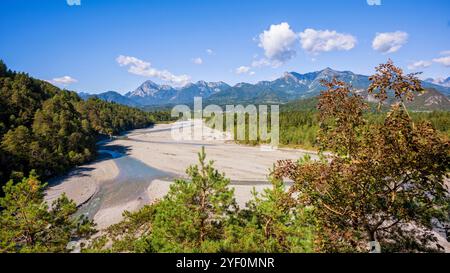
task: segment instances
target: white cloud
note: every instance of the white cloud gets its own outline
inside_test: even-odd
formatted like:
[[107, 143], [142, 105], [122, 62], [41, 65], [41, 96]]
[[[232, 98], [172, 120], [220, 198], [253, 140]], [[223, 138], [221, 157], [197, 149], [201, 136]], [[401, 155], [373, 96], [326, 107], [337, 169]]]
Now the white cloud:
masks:
[[381, 4], [381, 0], [367, 0], [367, 4], [371, 6], [380, 6]]
[[194, 64], [201, 65], [203, 62], [203, 60], [199, 57], [197, 58], [192, 59], [192, 61]]
[[78, 82], [77, 80], [69, 76], [65, 76], [61, 77], [55, 78], [50, 81], [52, 83], [65, 85], [69, 85]]
[[66, 0], [66, 3], [70, 6], [80, 6], [81, 4], [81, 0]]
[[306, 29], [299, 34], [301, 44], [303, 49], [310, 53], [317, 54], [321, 52], [327, 52], [335, 50], [343, 50], [348, 51], [355, 47], [357, 41], [355, 37], [349, 34], [339, 33], [335, 31], [325, 30]]
[[214, 53], [215, 52], [211, 49], [206, 49], [206, 53], [209, 55], [213, 55]]
[[412, 63], [408, 65], [408, 69], [411, 70], [421, 69], [426, 68], [432, 65], [432, 62], [428, 61], [424, 61], [422, 59], [421, 61], [417, 61]]
[[407, 42], [408, 38], [408, 34], [405, 32], [399, 31], [395, 31], [397, 32], [377, 33], [376, 36], [373, 41], [372, 45], [373, 49], [381, 52], [385, 54], [392, 53], [397, 51]]
[[269, 66], [273, 65], [273, 63], [269, 61], [269, 60], [265, 58], [260, 58], [262, 59], [253, 60], [251, 64], [252, 67], [260, 67]]
[[440, 55], [444, 55], [445, 56], [450, 55], [450, 50], [446, 50], [448, 51], [442, 51], [441, 50]]
[[249, 74], [251, 76], [255, 75], [256, 73], [254, 71], [250, 71]]
[[245, 74], [249, 72], [250, 71], [250, 67], [246, 66], [241, 66], [237, 68], [236, 67], [235, 73], [238, 74]]
[[282, 64], [289, 60], [295, 56], [296, 52], [294, 48], [296, 42], [298, 38], [296, 34], [290, 27], [288, 23], [284, 22], [277, 25], [271, 25], [270, 28], [259, 35], [259, 42], [258, 46], [264, 49], [265, 56], [276, 65]]
[[433, 59], [434, 62], [441, 64], [447, 67], [450, 67], [450, 56], [446, 56], [442, 57]]
[[128, 66], [128, 72], [133, 74], [142, 76], [147, 77], [154, 77], [170, 83], [176, 85], [181, 85], [179, 86], [185, 85], [190, 82], [191, 77], [187, 75], [175, 75], [166, 70], [158, 70], [152, 67], [150, 63], [131, 56], [125, 56], [121, 55], [115, 59], [120, 66]]
[[303, 49], [311, 53], [317, 54], [321, 52], [336, 50], [349, 50], [355, 47], [357, 41], [355, 37], [349, 34], [339, 33], [335, 31], [325, 30], [306, 29], [302, 32], [298, 34], [293, 31], [288, 23], [284, 22], [283, 23], [271, 25], [269, 28], [259, 35], [259, 42], [258, 46], [264, 49], [264, 53], [265, 57], [253, 61], [251, 65], [253, 67], [257, 67], [270, 66], [277, 67], [291, 59], [296, 55], [296, 50], [297, 42], [299, 39]]

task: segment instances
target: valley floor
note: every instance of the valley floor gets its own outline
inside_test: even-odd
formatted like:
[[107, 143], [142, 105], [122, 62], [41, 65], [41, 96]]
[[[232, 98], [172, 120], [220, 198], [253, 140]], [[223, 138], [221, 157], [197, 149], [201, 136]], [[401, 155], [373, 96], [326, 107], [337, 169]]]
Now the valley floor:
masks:
[[79, 205], [82, 212], [88, 214], [98, 224], [98, 228], [103, 228], [120, 221], [124, 210], [135, 210], [164, 196], [168, 191], [170, 185], [175, 178], [186, 178], [186, 167], [198, 162], [197, 154], [204, 145], [208, 160], [214, 160], [216, 169], [225, 173], [227, 178], [231, 179], [238, 204], [243, 207], [251, 197], [253, 188], [260, 192], [265, 188], [271, 186], [268, 182], [269, 171], [277, 160], [288, 159], [298, 159], [306, 153], [311, 153], [315, 157], [313, 152], [291, 149], [284, 149], [272, 150], [254, 146], [239, 145], [227, 140], [221, 132], [204, 127], [202, 140], [173, 139], [171, 127], [175, 127], [185, 131], [176, 136], [185, 135], [194, 124], [189, 121], [169, 124], [159, 124], [152, 128], [132, 131], [120, 138], [106, 143], [101, 147], [101, 152], [109, 152], [113, 158], [99, 161], [79, 167], [68, 175], [52, 183], [47, 192], [47, 200], [52, 201], [64, 192]]

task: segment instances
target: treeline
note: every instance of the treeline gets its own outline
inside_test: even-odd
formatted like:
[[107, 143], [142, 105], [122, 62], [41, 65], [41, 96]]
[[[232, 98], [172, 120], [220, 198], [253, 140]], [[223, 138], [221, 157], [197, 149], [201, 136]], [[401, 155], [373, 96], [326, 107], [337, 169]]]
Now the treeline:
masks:
[[78, 165], [93, 159], [96, 153], [95, 145], [100, 135], [114, 135], [126, 130], [145, 127], [155, 123], [155, 118], [152, 114], [136, 109], [104, 101], [94, 98], [84, 101], [74, 92], [60, 89], [47, 82], [33, 78], [26, 74], [14, 72], [8, 69], [4, 63], [0, 60], [0, 182], [4, 183], [11, 178], [17, 181], [29, 174], [34, 169], [41, 178], [46, 178], [65, 172], [71, 167]]
[[[171, 116], [171, 111], [169, 110], [149, 110], [149, 111], [154, 117], [157, 123], [164, 123], [173, 122], [177, 120], [179, 119], [176, 116], [175, 118]], [[144, 107], [144, 111], [146, 111], [145, 109]]]
[[[318, 120], [318, 115], [317, 111], [309, 111], [298, 111], [280, 112], [280, 142], [282, 145], [297, 146], [304, 148], [317, 148], [317, 140], [318, 132], [320, 128], [320, 124]], [[446, 111], [436, 111], [432, 112], [411, 112], [410, 114], [412, 121], [417, 123], [427, 121], [431, 123], [434, 128], [447, 136], [450, 136], [450, 112]], [[366, 111], [364, 114], [364, 118], [369, 125], [378, 124], [382, 124], [385, 119], [385, 113]]]
[[[290, 107], [284, 110], [283, 107], [279, 117], [280, 125], [280, 144], [285, 146], [309, 149], [318, 149], [318, 144], [317, 139], [320, 126], [318, 119], [318, 111], [313, 109], [307, 110], [295, 110]], [[437, 130], [446, 136], [450, 136], [450, 111], [435, 111], [433, 112], [411, 112], [410, 115], [414, 123], [415, 122], [419, 122], [428, 121]], [[385, 117], [385, 112], [377, 112], [370, 109], [364, 112], [364, 117], [368, 125], [383, 124]], [[252, 145], [256, 145], [262, 143], [260, 140], [254, 141], [249, 140], [249, 137], [248, 114], [245, 120], [246, 140], [237, 140], [237, 137], [235, 133], [235, 140], [240, 143]], [[236, 134], [237, 122], [237, 117], [235, 117], [235, 132]], [[270, 131], [270, 113], [268, 119], [268, 126]], [[223, 119], [226, 120], [225, 114]]]

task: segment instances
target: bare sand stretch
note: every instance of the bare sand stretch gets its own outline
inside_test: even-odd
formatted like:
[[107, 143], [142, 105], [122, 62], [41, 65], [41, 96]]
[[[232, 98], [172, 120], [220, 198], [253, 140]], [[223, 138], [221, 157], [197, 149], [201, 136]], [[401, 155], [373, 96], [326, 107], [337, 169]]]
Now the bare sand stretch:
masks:
[[264, 183], [268, 181], [267, 177], [270, 169], [277, 160], [288, 159], [298, 159], [304, 155], [305, 151], [290, 149], [283, 149], [267, 151], [257, 147], [236, 144], [230, 141], [225, 141], [221, 138], [222, 134], [214, 130], [204, 127], [204, 140], [173, 140], [171, 134], [171, 124], [158, 125], [153, 129], [139, 133], [129, 134], [127, 139], [118, 140], [111, 143], [113, 145], [117, 145], [129, 147], [129, 155], [155, 168], [181, 176], [185, 176], [185, 170], [190, 165], [198, 163], [198, 158], [197, 153], [200, 152], [202, 146], [204, 146], [207, 154], [207, 160], [215, 160], [214, 166], [233, 181], [237, 181], [242, 183], [253, 184]]
[[106, 160], [81, 166], [72, 171], [66, 176], [56, 179], [50, 183], [50, 187], [46, 190], [46, 201], [50, 203], [56, 199], [64, 193], [78, 205], [85, 203], [96, 193], [99, 185], [105, 181], [114, 179], [118, 175], [119, 171], [113, 160]]

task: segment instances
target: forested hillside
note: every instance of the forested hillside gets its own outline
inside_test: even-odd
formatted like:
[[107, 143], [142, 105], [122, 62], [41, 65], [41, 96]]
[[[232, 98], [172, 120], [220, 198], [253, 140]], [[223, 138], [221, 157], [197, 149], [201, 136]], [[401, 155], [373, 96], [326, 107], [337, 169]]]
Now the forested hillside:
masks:
[[102, 101], [95, 98], [84, 101], [74, 92], [60, 89], [47, 82], [33, 78], [26, 74], [14, 72], [8, 69], [4, 63], [0, 60], [0, 180], [2, 185], [10, 178], [18, 180], [27, 175], [31, 170], [35, 169], [38, 175], [45, 178], [61, 173], [73, 166], [81, 164], [92, 159], [95, 155], [95, 144], [99, 135], [113, 135], [125, 130], [150, 126], [155, 120], [153, 115], [137, 109]]

